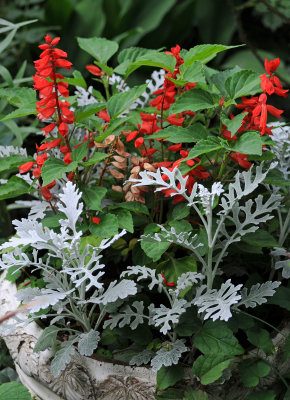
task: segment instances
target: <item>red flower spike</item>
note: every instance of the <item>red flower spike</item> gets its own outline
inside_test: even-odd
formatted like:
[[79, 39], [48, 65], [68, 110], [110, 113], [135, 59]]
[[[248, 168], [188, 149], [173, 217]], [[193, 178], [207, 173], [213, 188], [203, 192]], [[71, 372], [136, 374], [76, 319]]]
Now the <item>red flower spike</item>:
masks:
[[68, 175], [68, 180], [71, 181], [73, 180], [74, 176], [74, 172], [70, 172]]
[[35, 161], [31, 161], [19, 166], [19, 173], [22, 174], [27, 172], [30, 171], [35, 163]]
[[97, 217], [92, 217], [92, 222], [96, 224], [99, 224], [101, 219]]
[[[38, 118], [42, 121], [44, 121], [52, 117], [55, 118], [56, 122], [51, 123], [42, 129], [44, 134], [48, 134], [58, 125], [60, 134], [64, 137], [67, 135], [68, 129], [67, 123], [68, 124], [74, 123], [74, 113], [70, 109], [70, 103], [66, 101], [60, 101], [59, 96], [69, 97], [68, 84], [63, 81], [64, 76], [56, 71], [56, 68], [61, 67], [61, 68], [70, 69], [72, 64], [67, 59], [67, 53], [64, 51], [55, 47], [59, 43], [60, 39], [59, 37], [52, 39], [48, 34], [45, 37], [46, 44], [39, 46], [43, 50], [40, 55], [40, 59], [35, 62], [35, 67], [37, 71], [33, 78], [34, 82], [34, 88], [39, 91], [39, 96], [40, 100], [37, 103]], [[67, 145], [69, 148], [69, 144], [67, 141]]]
[[168, 282], [165, 277], [162, 271], [161, 274], [161, 275], [163, 279], [164, 284], [169, 287], [173, 287], [177, 284], [174, 282]]

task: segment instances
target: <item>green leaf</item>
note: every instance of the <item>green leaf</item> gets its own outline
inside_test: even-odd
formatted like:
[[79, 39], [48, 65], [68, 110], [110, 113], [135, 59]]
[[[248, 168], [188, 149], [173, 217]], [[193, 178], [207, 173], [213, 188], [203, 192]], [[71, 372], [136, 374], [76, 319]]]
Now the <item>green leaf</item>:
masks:
[[[274, 392], [272, 391], [259, 391], [257, 392], [251, 393], [247, 399], [248, 400], [275, 400], [276, 396]], [[285, 398], [285, 396], [283, 400], [287, 400]]]
[[273, 343], [270, 337], [270, 335], [268, 331], [262, 328], [256, 326], [248, 330], [246, 330], [247, 337], [249, 342], [255, 346], [262, 349], [266, 354], [270, 353], [273, 347]]
[[51, 325], [43, 330], [42, 333], [34, 347], [33, 352], [39, 353], [37, 352], [43, 351], [55, 345], [57, 334], [59, 330], [59, 328], [53, 325]]
[[153, 261], [158, 261], [161, 257], [164, 252], [170, 247], [170, 243], [166, 242], [154, 242], [146, 241], [146, 239], [142, 239], [141, 243], [141, 247], [147, 256], [153, 259]]
[[17, 31], [17, 28], [14, 28], [5, 38], [4, 40], [1, 40], [0, 45], [0, 53], [1, 53], [9, 46], [13, 39]]
[[259, 229], [255, 232], [253, 232], [249, 233], [242, 237], [242, 241], [254, 246], [265, 247], [271, 247], [278, 246], [278, 244], [274, 237], [269, 233], [268, 232], [261, 229]]
[[109, 209], [114, 210], [112, 209], [120, 208], [133, 212], [142, 214], [149, 215], [149, 213], [148, 209], [145, 205], [140, 203], [136, 201], [131, 201], [129, 202], [121, 203], [117, 205], [111, 206], [110, 205]]
[[80, 107], [79, 106], [77, 111], [75, 114], [75, 119], [76, 123], [79, 123], [85, 120], [91, 116], [95, 114], [100, 111], [106, 107], [106, 103], [95, 103], [84, 106]]
[[234, 358], [227, 355], [221, 354], [210, 354], [206, 355], [202, 355], [197, 358], [193, 365], [193, 373], [201, 379], [201, 384], [206, 385], [211, 383], [219, 379], [222, 375], [222, 371], [226, 369]]
[[7, 183], [3, 184], [0, 185], [0, 200], [8, 199], [20, 196], [31, 191], [31, 187], [30, 186], [27, 182], [20, 178], [16, 176], [14, 176], [9, 179]]
[[26, 157], [22, 155], [16, 154], [9, 156], [5, 156], [5, 157], [0, 159], [0, 172], [7, 170], [10, 168], [18, 167], [18, 166], [30, 161], [34, 161], [35, 160], [31, 157]]
[[233, 67], [235, 68], [224, 70], [226, 71], [221, 71], [210, 76], [209, 81], [213, 83], [217, 88], [221, 94], [222, 96], [226, 97], [227, 95], [227, 93], [224, 86], [226, 80], [235, 73], [241, 70], [241, 68], [237, 66]]
[[167, 367], [163, 366], [157, 373], [157, 386], [158, 390], [163, 390], [173, 385], [184, 377], [184, 370], [182, 366], [178, 365], [174, 365]]
[[[139, 57], [138, 58], [135, 62], [131, 63], [131, 68], [137, 69], [136, 68], [136, 67], [145, 66], [149, 66], [167, 70], [173, 73], [175, 66], [176, 62], [175, 58], [171, 55], [169, 54], [161, 53], [158, 51], [151, 51], [150, 53]], [[127, 72], [126, 76], [128, 74], [128, 70]], [[130, 69], [129, 70], [131, 73]]]
[[258, 73], [248, 70], [242, 70], [237, 72], [228, 78], [225, 82], [225, 89], [228, 95], [232, 99], [236, 99], [245, 96], [253, 95], [261, 91], [261, 80]]
[[42, 225], [49, 228], [55, 228], [60, 226], [61, 225], [60, 221], [61, 219], [65, 219], [67, 218], [65, 214], [63, 213], [58, 213], [58, 214], [47, 217], [42, 220]]
[[75, 70], [73, 73], [73, 78], [65, 78], [62, 80], [66, 82], [70, 85], [77, 86], [83, 87], [81, 88], [87, 89], [87, 85], [86, 82], [83, 77], [80, 71]]
[[233, 137], [241, 126], [243, 121], [243, 120], [248, 113], [242, 113], [237, 115], [231, 120], [224, 116], [221, 118], [222, 122], [222, 123], [226, 125], [228, 130], [231, 132], [231, 137]]
[[96, 164], [102, 161], [108, 157], [109, 157], [109, 155], [105, 153], [97, 152], [95, 152], [91, 158], [87, 161], [79, 163], [81, 164], [79, 165], [86, 167], [90, 166], [94, 164]]
[[174, 329], [174, 330], [179, 336], [184, 337], [189, 337], [201, 329], [202, 325], [202, 324], [201, 320], [195, 314], [192, 308], [192, 307], [187, 309], [185, 313], [181, 314], [180, 318], [179, 319], [178, 324]]
[[230, 329], [227, 326], [227, 324], [221, 321], [207, 321], [199, 332], [195, 335], [194, 340], [194, 344], [199, 350], [205, 354], [220, 354], [232, 356], [243, 354], [244, 350], [240, 345]]
[[110, 98], [107, 104], [107, 111], [111, 118], [115, 118], [130, 107], [134, 102], [137, 99], [145, 92], [147, 85], [148, 84], [143, 84], [145, 85], [137, 86], [134, 87], [130, 90], [125, 92], [119, 93], [115, 95]]
[[201, 62], [197, 61], [196, 61], [189, 65], [182, 64], [180, 67], [181, 79], [187, 82], [196, 83], [206, 84], [205, 74], [204, 73], [204, 66]]
[[269, 297], [268, 303], [277, 305], [281, 307], [286, 309], [286, 310], [290, 311], [290, 288], [282, 286], [280, 286], [276, 291], [274, 295], [270, 298]]
[[219, 106], [219, 96], [215, 95], [200, 89], [194, 89], [185, 92], [182, 94], [180, 96], [170, 109], [170, 112], [173, 114], [188, 111], [196, 112], [201, 110], [210, 109]]
[[16, 273], [15, 271], [20, 267], [16, 266], [11, 266], [13, 267], [8, 268], [7, 273], [5, 279], [11, 282], [15, 283], [18, 278], [22, 275], [22, 271], [20, 270], [19, 269]]
[[201, 123], [195, 123], [189, 128], [185, 128], [177, 126], [170, 126], [158, 132], [157, 132], [150, 136], [150, 139], [166, 139], [173, 143], [189, 143], [196, 142], [202, 139], [207, 139], [208, 135], [206, 128]]
[[118, 43], [104, 38], [92, 37], [94, 38], [82, 38], [78, 37], [77, 40], [79, 45], [81, 49], [85, 51], [89, 54], [96, 60], [102, 63], [106, 64], [109, 59], [116, 53], [119, 47]]
[[[157, 267], [157, 271], [160, 272], [164, 272], [165, 275], [167, 280], [171, 282], [176, 282], [179, 276], [183, 273], [195, 271], [197, 270], [197, 268], [195, 260], [190, 256], [186, 256], [182, 258], [177, 258], [173, 257], [166, 261], [159, 263]], [[141, 241], [141, 245], [142, 247], [142, 243]]]
[[194, 47], [188, 51], [184, 58], [184, 61], [185, 65], [189, 65], [193, 63], [195, 61], [199, 61], [204, 63], [205, 64], [215, 57], [218, 53], [232, 48], [239, 47], [241, 46], [226, 46], [218, 44], [205, 44], [203, 45], [199, 45]]
[[124, 210], [118, 210], [116, 215], [118, 220], [119, 226], [119, 228], [124, 229], [132, 234], [134, 231], [133, 219], [131, 214], [129, 211], [122, 209]]
[[272, 169], [274, 170], [270, 170], [266, 177], [264, 181], [264, 183], [273, 185], [281, 187], [288, 187], [290, 186], [290, 182], [289, 178], [287, 181], [283, 176], [282, 173], [277, 169]]
[[115, 68], [114, 72], [121, 75], [125, 74], [130, 64], [131, 64], [136, 61], [139, 57], [144, 56], [153, 52], [155, 51], [153, 50], [147, 49], [139, 47], [131, 47], [123, 50], [119, 53], [118, 58], [118, 62], [121, 64]]
[[31, 400], [31, 396], [27, 388], [20, 383], [18, 382], [10, 382], [0, 385], [0, 400]]
[[242, 134], [235, 143], [232, 149], [237, 152], [239, 152], [243, 154], [253, 154], [262, 155], [262, 142], [260, 134], [256, 132], [247, 132], [243, 134]]
[[260, 359], [250, 359], [242, 361], [238, 366], [238, 367], [242, 382], [243, 382], [244, 386], [249, 387], [253, 387], [258, 385], [259, 381], [259, 379], [268, 375], [271, 369], [270, 365], [265, 361]]
[[99, 216], [101, 219], [99, 224], [96, 224], [92, 222], [90, 224], [89, 229], [92, 234], [98, 237], [104, 238], [108, 238], [113, 236], [117, 234], [118, 232], [118, 220], [116, 216], [110, 213]]
[[35, 107], [36, 107], [34, 102], [30, 104], [26, 104], [8, 114], [0, 119], [0, 122], [6, 121], [12, 119], [21, 117], [38, 113]]
[[77, 168], [77, 162], [73, 162], [69, 164], [65, 164], [62, 160], [54, 158], [48, 158], [44, 163], [41, 172], [42, 172], [43, 186], [45, 186], [52, 182], [56, 179], [61, 179], [63, 174], [66, 173], [73, 171]]
[[[286, 361], [290, 356], [290, 335], [288, 335], [283, 349], [283, 361]], [[7, 277], [6, 278], [7, 280]]]
[[190, 211], [190, 208], [184, 203], [175, 204], [172, 210], [172, 218], [175, 220], [180, 220], [185, 218], [189, 215]]
[[184, 394], [183, 400], [208, 400], [208, 396], [206, 392], [199, 390], [197, 390], [197, 391], [191, 388], [188, 388]]
[[217, 138], [213, 137], [209, 137], [208, 139], [204, 140], [200, 140], [190, 151], [188, 156], [184, 161], [197, 157], [203, 154], [211, 152], [218, 149], [222, 148], [222, 146], [221, 142], [219, 142]]
[[17, 87], [19, 88], [0, 88], [0, 98], [1, 98], [5, 100], [10, 104], [16, 107], [20, 107], [24, 105], [30, 104], [36, 102], [36, 93], [33, 89], [29, 88], [21, 87]]
[[83, 143], [77, 147], [74, 148], [71, 154], [71, 157], [72, 161], [81, 162], [83, 158], [87, 155], [88, 151], [88, 142], [84, 142], [86, 143]]
[[169, 389], [165, 391], [162, 391], [162, 393], [158, 395], [155, 395], [156, 400], [179, 400], [181, 399], [183, 395], [182, 391], [175, 389]]
[[100, 211], [102, 210], [101, 204], [101, 200], [106, 196], [107, 190], [105, 187], [97, 186], [89, 187], [85, 185], [81, 185], [80, 189], [82, 193], [82, 198], [87, 206], [88, 206], [89, 210], [93, 210]]

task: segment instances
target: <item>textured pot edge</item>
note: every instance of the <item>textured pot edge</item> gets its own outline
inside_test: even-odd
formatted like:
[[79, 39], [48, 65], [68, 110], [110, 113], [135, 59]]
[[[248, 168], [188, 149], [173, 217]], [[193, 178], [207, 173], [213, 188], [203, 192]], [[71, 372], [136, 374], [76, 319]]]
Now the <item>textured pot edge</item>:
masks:
[[[20, 327], [9, 333], [0, 333], [6, 344], [14, 361], [17, 372], [21, 381], [30, 391], [33, 396], [37, 396], [38, 400], [76, 400], [85, 400], [94, 399], [100, 387], [102, 387], [101, 392], [107, 392], [103, 385], [107, 383], [110, 387], [118, 385], [122, 386], [127, 384], [132, 386], [132, 382], [139, 385], [139, 390], [142, 390], [142, 384], [146, 393], [154, 392], [156, 385], [156, 374], [150, 368], [142, 367], [134, 367], [106, 362], [99, 361], [88, 357], [77, 355], [68, 366], [64, 372], [57, 378], [53, 377], [50, 372], [51, 352], [47, 350], [39, 353], [34, 353], [33, 349], [43, 330], [34, 322], [26, 326]], [[5, 279], [6, 271], [0, 275], [0, 317], [2, 317], [7, 313], [16, 310], [19, 304], [15, 296], [17, 292], [16, 285]], [[19, 317], [23, 318], [24, 314], [19, 312]], [[109, 382], [112, 376], [115, 383]], [[97, 398], [102, 398], [100, 393]], [[144, 398], [150, 400], [150, 396]], [[15, 323], [12, 319], [10, 323]]]

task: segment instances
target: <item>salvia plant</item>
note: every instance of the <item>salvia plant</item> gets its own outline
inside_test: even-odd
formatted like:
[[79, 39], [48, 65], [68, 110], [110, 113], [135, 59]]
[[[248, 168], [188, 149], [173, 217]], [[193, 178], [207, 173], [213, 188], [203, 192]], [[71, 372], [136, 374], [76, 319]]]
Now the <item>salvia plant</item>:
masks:
[[[8, 271], [6, 278], [18, 283], [17, 299], [30, 309], [27, 320], [4, 321], [1, 328], [5, 330], [40, 319], [46, 326], [35, 348], [39, 352], [52, 347], [54, 354], [50, 369], [56, 377], [66, 368], [75, 352], [88, 357], [95, 353], [136, 365], [150, 365], [157, 374], [157, 387], [162, 391], [182, 380], [186, 369], [205, 389], [202, 398], [207, 398], [206, 385], [231, 379], [231, 365], [238, 364], [240, 379], [246, 387], [255, 387], [272, 368], [268, 358], [275, 351], [270, 332], [278, 330], [276, 321], [265, 314], [265, 309], [289, 308], [289, 287], [283, 283], [290, 277], [287, 238], [289, 231], [289, 129], [285, 123], [268, 122], [269, 115], [280, 119], [283, 112], [269, 103], [272, 95], [286, 97], [287, 93], [276, 74], [280, 59], [265, 61], [265, 73], [259, 76], [253, 71], [236, 68], [219, 72], [206, 65], [219, 53], [232, 47], [221, 45], [199, 45], [187, 51], [177, 46], [166, 52], [135, 47], [123, 50], [118, 55], [118, 65], [113, 68], [107, 62], [118, 52], [118, 43], [102, 38], [78, 38], [79, 47], [96, 60], [86, 68], [94, 85], [88, 86], [81, 72], [74, 70], [71, 77], [66, 72], [72, 68], [66, 52], [56, 47], [61, 39], [46, 35], [39, 61], [35, 61], [34, 89], [25, 87], [3, 90], [0, 96], [16, 108], [1, 120], [30, 121], [34, 113], [40, 121], [42, 131], [36, 137], [36, 153], [29, 155], [24, 147], [0, 146], [1, 174], [0, 200], [11, 199], [26, 194], [25, 200], [19, 198], [7, 208], [29, 208], [28, 217], [13, 221], [15, 235], [0, 246], [1, 253], [0, 268]], [[131, 87], [131, 75], [142, 66], [158, 68], [142, 85]], [[249, 358], [248, 348], [253, 345], [261, 350], [256, 357]], [[186, 384], [179, 383], [179, 398], [183, 398]], [[287, 378], [280, 376], [285, 385], [279, 392], [284, 393], [288, 387]], [[284, 357], [289, 356], [289, 338], [284, 347]], [[257, 379], [248, 374], [249, 364]]]

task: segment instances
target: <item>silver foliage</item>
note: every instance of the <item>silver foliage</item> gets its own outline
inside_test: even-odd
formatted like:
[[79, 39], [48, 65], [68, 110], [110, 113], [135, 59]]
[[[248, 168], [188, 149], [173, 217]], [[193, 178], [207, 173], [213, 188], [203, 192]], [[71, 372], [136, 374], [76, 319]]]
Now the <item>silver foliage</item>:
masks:
[[77, 347], [80, 354], [86, 356], [91, 356], [96, 348], [98, 347], [98, 344], [100, 340], [100, 333], [92, 329], [88, 332], [80, 335], [78, 341], [78, 347]]
[[160, 350], [158, 350], [155, 356], [151, 361], [152, 370], [156, 372], [161, 369], [162, 366], [167, 366], [167, 367], [172, 365], [177, 364], [181, 356], [184, 352], [188, 351], [188, 349], [185, 345], [185, 340], [183, 339], [181, 340], [179, 339], [172, 343], [170, 342], [164, 342]]
[[[220, 290], [212, 289], [207, 289], [204, 294], [198, 294], [192, 303], [198, 307], [198, 313], [205, 313], [204, 320], [210, 318], [214, 321], [218, 319], [226, 321], [232, 316], [231, 309], [230, 311], [231, 306], [237, 303], [241, 299], [241, 295], [237, 293], [241, 289], [242, 285], [234, 286], [231, 282], [231, 280], [227, 280], [226, 282], [222, 284]], [[206, 286], [203, 287], [205, 290]]]
[[100, 304], [106, 305], [106, 304], [114, 302], [119, 299], [123, 299], [126, 298], [131, 295], [135, 295], [137, 292], [137, 288], [136, 283], [131, 280], [128, 280], [124, 279], [117, 283], [117, 280], [114, 281], [110, 283], [109, 287], [101, 294], [96, 298], [93, 297], [89, 299], [90, 302]]
[[143, 266], [136, 265], [138, 266], [131, 266], [127, 267], [127, 270], [121, 273], [121, 277], [134, 275], [137, 276], [137, 283], [141, 280], [147, 280], [147, 279], [151, 281], [148, 286], [149, 290], [152, 290], [156, 285], [157, 287], [158, 292], [162, 292], [163, 283], [163, 279], [161, 275], [159, 274], [157, 278], [156, 275], [156, 271], [157, 270]]
[[235, 181], [229, 184], [228, 191], [224, 193], [221, 199], [221, 205], [223, 209], [220, 214], [228, 213], [227, 212], [232, 209], [236, 202], [243, 197], [253, 192], [266, 177], [269, 170], [275, 168], [277, 165], [277, 163], [272, 163], [267, 171], [263, 173], [263, 163], [256, 167], [252, 166], [248, 171], [238, 172], [235, 176]]
[[178, 295], [180, 291], [192, 286], [192, 285], [197, 284], [205, 278], [205, 277], [203, 274], [195, 272], [188, 272], [184, 273], [178, 278], [175, 290], [176, 294]]
[[148, 364], [149, 362], [155, 354], [155, 353], [151, 350], [146, 349], [132, 357], [129, 363], [130, 365], [134, 365], [139, 366]]
[[257, 306], [267, 302], [266, 297], [272, 297], [275, 293], [275, 289], [280, 286], [281, 282], [276, 281], [272, 282], [271, 280], [261, 284], [257, 283], [250, 288], [249, 293], [247, 288], [243, 288], [241, 292], [241, 297], [242, 295], [241, 301], [237, 304], [236, 309], [242, 305], [243, 305], [247, 308], [253, 308]]
[[108, 328], [113, 329], [118, 326], [121, 328], [125, 326], [125, 325], [129, 325], [132, 330], [136, 329], [138, 325], [144, 323], [144, 306], [143, 301], [134, 301], [131, 305], [127, 305], [121, 308], [118, 313], [110, 315], [110, 319], [106, 320], [104, 323], [104, 328]]
[[203, 243], [193, 244], [196, 240], [198, 235], [191, 232], [182, 232], [178, 234], [177, 233], [174, 227], [171, 227], [169, 232], [165, 227], [161, 225], [157, 225], [161, 228], [161, 232], [151, 233], [152, 234], [141, 235], [140, 239], [145, 240], [156, 241], [161, 242], [161, 241], [174, 243], [193, 251], [199, 247], [203, 246]]
[[277, 261], [275, 263], [275, 270], [282, 269], [282, 277], [285, 279], [289, 279], [290, 277], [290, 260], [289, 253], [283, 248], [279, 248], [275, 247], [273, 251], [272, 250], [271, 255], [277, 258], [278, 257], [286, 257], [286, 259]]
[[152, 324], [156, 327], [158, 327], [161, 333], [165, 334], [171, 330], [174, 325], [178, 323], [180, 316], [187, 310], [185, 309], [191, 305], [185, 299], [175, 299], [171, 307], [171, 308], [166, 307], [162, 304], [157, 308], [152, 308], [153, 313], [152, 320]]

